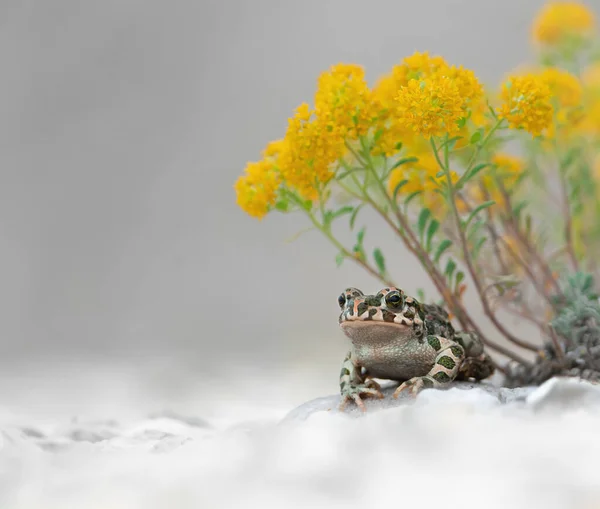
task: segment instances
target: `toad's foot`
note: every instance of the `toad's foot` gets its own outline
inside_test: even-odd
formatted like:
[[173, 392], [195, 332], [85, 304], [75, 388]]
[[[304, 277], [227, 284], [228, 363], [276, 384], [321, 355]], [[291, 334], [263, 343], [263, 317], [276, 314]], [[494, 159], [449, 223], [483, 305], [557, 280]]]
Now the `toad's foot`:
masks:
[[381, 393], [379, 385], [374, 380], [367, 379], [365, 382], [357, 385], [348, 385], [343, 388], [341, 401], [339, 407], [340, 412], [344, 410], [348, 402], [352, 401], [364, 412], [367, 410], [361, 397], [374, 397], [378, 399], [384, 398], [384, 395]]
[[396, 390], [393, 395], [394, 398], [398, 398], [400, 394], [404, 392], [409, 394], [412, 397], [416, 397], [423, 389], [436, 387], [437, 384], [435, 380], [428, 376], [424, 376], [422, 377], [415, 377], [402, 383]]
[[393, 398], [397, 398], [401, 393], [407, 392], [414, 397], [424, 389], [433, 388], [441, 388], [446, 386], [456, 378], [462, 362], [465, 357], [464, 349], [458, 343], [439, 336], [428, 336], [427, 340], [430, 346], [438, 352], [433, 366], [427, 375], [418, 377], [411, 378], [400, 385], [393, 394]]
[[456, 378], [458, 380], [482, 380], [487, 378], [493, 374], [495, 370], [494, 364], [491, 358], [485, 353], [483, 353], [476, 357], [468, 357], [463, 360]]

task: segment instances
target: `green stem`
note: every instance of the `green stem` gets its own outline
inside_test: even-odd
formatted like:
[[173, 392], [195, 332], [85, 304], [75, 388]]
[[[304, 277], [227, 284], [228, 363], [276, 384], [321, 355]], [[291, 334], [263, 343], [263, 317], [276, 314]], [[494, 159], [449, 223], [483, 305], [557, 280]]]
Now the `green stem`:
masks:
[[504, 119], [498, 119], [496, 123], [490, 130], [477, 147], [465, 169], [465, 173], [469, 171], [473, 166], [476, 162], [481, 152], [490, 140], [494, 133], [500, 128], [504, 121]]
[[314, 227], [320, 231], [345, 257], [350, 258], [367, 270], [371, 274], [378, 279], [383, 281], [387, 286], [394, 286], [392, 282], [384, 280], [379, 272], [372, 267], [366, 262], [356, 257], [335, 238], [331, 232], [331, 230], [320, 223], [311, 211], [306, 211], [306, 213]]

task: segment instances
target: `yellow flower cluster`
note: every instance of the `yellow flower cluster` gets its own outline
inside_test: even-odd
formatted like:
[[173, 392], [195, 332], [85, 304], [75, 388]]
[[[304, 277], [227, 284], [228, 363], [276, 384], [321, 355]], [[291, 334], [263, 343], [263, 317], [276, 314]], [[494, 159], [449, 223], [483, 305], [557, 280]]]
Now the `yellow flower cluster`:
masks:
[[421, 81], [411, 80], [406, 87], [401, 89], [397, 98], [399, 105], [399, 123], [428, 139], [432, 136], [440, 136], [447, 133], [454, 134], [459, 130], [458, 120], [466, 116], [466, 112], [463, 109], [463, 100], [455, 82], [447, 76], [441, 75], [435, 75], [430, 78]]
[[530, 74], [521, 76], [513, 76], [504, 84], [501, 95], [503, 102], [498, 112], [498, 116], [507, 120], [510, 128], [522, 129], [536, 136], [540, 134], [551, 125], [553, 117], [553, 108], [551, 100], [552, 95], [550, 88], [544, 79], [537, 75]]
[[472, 71], [461, 68], [450, 67], [439, 57], [432, 63], [428, 56], [419, 55], [419, 59], [413, 56], [413, 60], [428, 60], [425, 70], [419, 73], [406, 65], [406, 76], [417, 76], [410, 78], [407, 84], [399, 89], [396, 97], [397, 105], [397, 120], [400, 126], [428, 139], [432, 136], [442, 136], [446, 134], [457, 134], [460, 130], [459, 120], [468, 117], [470, 108], [483, 97], [483, 88]]
[[367, 133], [371, 127], [374, 114], [372, 106], [371, 92], [365, 80], [364, 71], [360, 66], [354, 65], [340, 64], [332, 67], [330, 71], [320, 75], [318, 82], [318, 87], [315, 97], [315, 108], [317, 116], [326, 127], [327, 131], [342, 139], [355, 139]]
[[321, 119], [305, 103], [296, 109], [295, 116], [288, 120], [288, 127], [285, 137], [285, 147], [279, 155], [277, 163], [283, 180], [287, 186], [294, 189], [303, 197], [310, 200], [315, 200], [318, 196], [319, 184], [328, 182], [332, 178], [331, 164], [343, 154], [343, 139], [336, 132], [328, 130], [325, 122]]
[[266, 158], [258, 162], [251, 162], [247, 164], [244, 175], [238, 178], [234, 186], [237, 196], [237, 203], [241, 209], [250, 215], [259, 219], [265, 216], [271, 207], [275, 204], [277, 196], [277, 190], [280, 184], [280, 178], [278, 173], [272, 160]]
[[586, 6], [579, 2], [550, 2], [543, 7], [534, 21], [532, 28], [532, 36], [535, 41], [541, 44], [548, 45], [556, 45], [562, 43], [567, 37], [586, 37], [590, 35], [595, 28], [595, 16]]
[[406, 87], [411, 79], [419, 79], [430, 75], [442, 68], [449, 68], [443, 57], [437, 56], [430, 56], [427, 52], [423, 53], [416, 52], [411, 56], [404, 58], [402, 62], [394, 66], [389, 73], [379, 79], [372, 91], [373, 108], [377, 113], [377, 128], [380, 132], [380, 136], [374, 152], [384, 154], [389, 157], [393, 155], [398, 151], [397, 146], [400, 141], [404, 144], [412, 145], [417, 141], [415, 132], [409, 127], [399, 121], [399, 112], [397, 97], [402, 87]]
[[483, 125], [484, 113], [487, 109], [483, 94], [483, 88], [471, 71], [461, 68], [451, 67], [442, 57], [416, 52], [392, 68], [391, 72], [380, 79], [375, 86], [372, 93], [374, 108], [378, 113], [377, 125], [381, 134], [375, 151], [390, 156], [397, 152], [397, 142], [401, 141], [406, 145], [412, 146], [421, 136], [442, 135], [446, 133], [456, 133], [459, 129], [457, 122], [460, 118], [467, 117], [470, 108], [473, 122], [477, 125]]
[[556, 100], [558, 108], [572, 108], [580, 105], [582, 99], [583, 91], [581, 83], [577, 77], [570, 73], [561, 69], [554, 67], [547, 67], [540, 74], [541, 79], [547, 84], [553, 97]]
[[314, 200], [318, 198], [321, 185], [329, 181], [333, 175], [332, 164], [345, 153], [345, 140], [352, 139], [367, 132], [372, 122], [371, 93], [364, 78], [364, 69], [355, 65], [338, 64], [319, 76], [314, 111], [305, 103], [301, 104], [290, 119], [284, 139], [267, 146], [263, 154], [265, 158], [262, 162], [248, 164], [245, 174], [236, 181], [235, 188], [239, 206], [250, 215], [260, 218], [264, 216], [276, 202], [277, 190], [281, 183], [297, 192], [303, 199]]

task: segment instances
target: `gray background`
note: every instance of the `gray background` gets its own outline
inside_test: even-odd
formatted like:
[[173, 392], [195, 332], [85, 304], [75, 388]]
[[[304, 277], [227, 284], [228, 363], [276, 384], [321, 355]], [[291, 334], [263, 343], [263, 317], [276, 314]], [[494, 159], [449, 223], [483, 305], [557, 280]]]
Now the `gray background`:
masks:
[[[208, 401], [217, 396], [205, 387], [244, 386], [254, 380], [277, 383], [279, 373], [293, 373], [298, 380], [312, 380], [312, 388], [301, 391], [297, 382], [289, 386], [297, 399], [337, 390], [337, 373], [346, 345], [337, 325], [337, 295], [348, 284], [376, 291], [379, 284], [351, 263], [335, 269], [335, 250], [313, 232], [290, 244], [284, 240], [306, 226], [304, 218], [274, 214], [260, 223], [238, 210], [232, 185], [248, 160], [256, 160], [267, 141], [283, 136], [288, 116], [301, 101], [311, 101], [319, 72], [340, 61], [364, 64], [371, 82], [406, 55], [427, 50], [475, 70], [482, 80], [495, 86], [505, 73], [529, 58], [529, 26], [542, 1], [505, 0], [365, 1], [352, 0], [252, 1], [15, 0], [0, 3], [0, 58], [3, 70], [0, 85], [0, 314], [0, 367], [7, 380], [0, 394], [8, 402], [18, 386], [20, 402], [57, 399], [53, 383], [73, 388], [62, 400], [74, 397], [75, 387], [103, 395], [109, 379], [120, 379], [168, 399], [183, 393]], [[417, 265], [388, 234], [373, 227], [367, 240], [384, 247], [397, 282], [410, 291], [428, 285]], [[599, 0], [587, 3], [598, 10]], [[146, 377], [137, 376], [149, 365]]]

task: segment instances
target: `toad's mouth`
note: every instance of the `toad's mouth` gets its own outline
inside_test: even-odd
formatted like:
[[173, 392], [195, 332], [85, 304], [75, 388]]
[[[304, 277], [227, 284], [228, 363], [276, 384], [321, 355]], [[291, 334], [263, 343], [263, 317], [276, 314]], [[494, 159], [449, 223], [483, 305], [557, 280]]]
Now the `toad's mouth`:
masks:
[[364, 343], [382, 341], [387, 341], [412, 334], [412, 328], [408, 325], [391, 322], [386, 322], [370, 320], [351, 320], [340, 322], [340, 326], [346, 335], [354, 342]]

